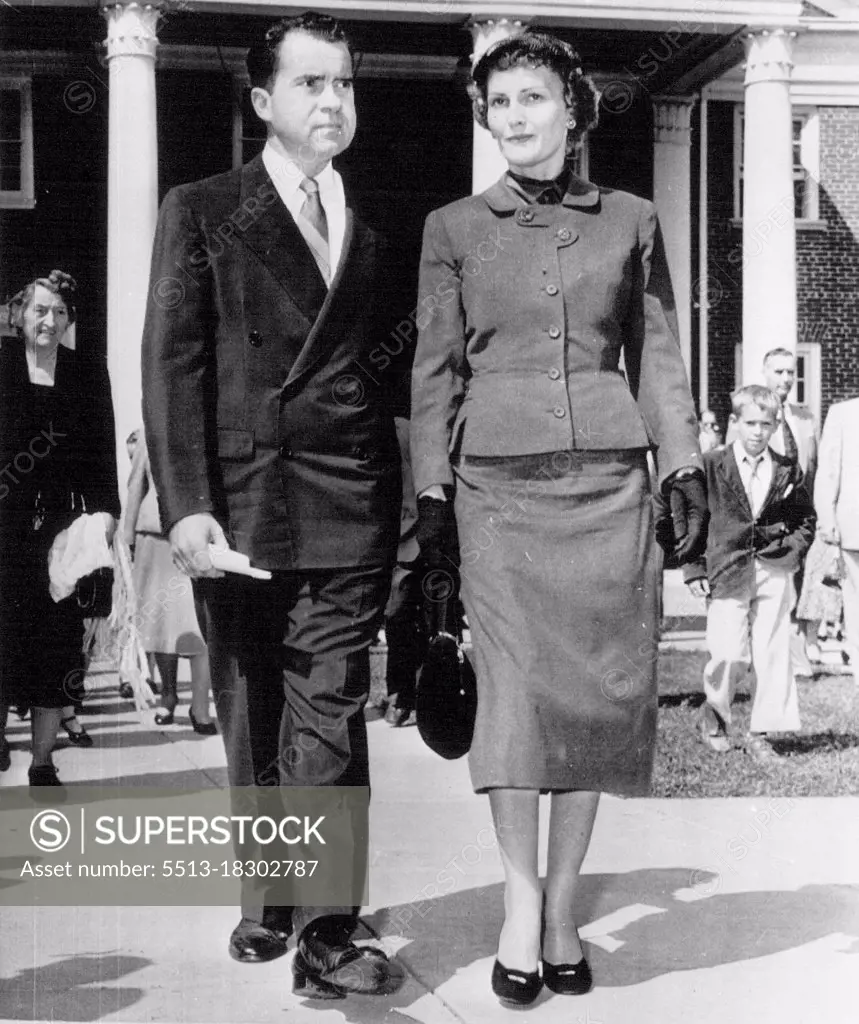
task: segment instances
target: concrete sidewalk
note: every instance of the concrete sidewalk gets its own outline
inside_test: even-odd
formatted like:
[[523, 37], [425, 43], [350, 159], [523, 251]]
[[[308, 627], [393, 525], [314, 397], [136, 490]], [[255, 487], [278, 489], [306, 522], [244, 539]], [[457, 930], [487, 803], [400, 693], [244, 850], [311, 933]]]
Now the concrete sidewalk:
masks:
[[[291, 995], [290, 956], [266, 965], [239, 965], [228, 959], [225, 942], [238, 917], [233, 908], [1, 908], [0, 918], [0, 1020], [215, 1022], [303, 1022], [371, 1024], [517, 1021], [574, 1024], [817, 1024], [853, 1024], [859, 1017], [859, 799], [603, 800], [576, 910], [597, 984], [591, 995], [571, 999], [545, 994], [527, 1011], [500, 1008], [488, 985], [503, 910], [500, 862], [491, 838], [488, 801], [471, 793], [466, 762], [445, 763], [424, 747], [415, 729], [393, 730], [377, 719], [369, 724], [373, 776], [371, 902], [364, 916], [368, 930], [396, 952], [407, 979], [397, 994], [315, 1005]], [[66, 783], [132, 778], [137, 783], [201, 786], [226, 784], [221, 739], [196, 737], [187, 722], [187, 702], [177, 712], [177, 726], [160, 729], [117, 697], [114, 675], [92, 676], [102, 713], [84, 719], [97, 744], [91, 750], [60, 749], [54, 759]], [[13, 765], [0, 786], [26, 781], [28, 727], [12, 718]]]

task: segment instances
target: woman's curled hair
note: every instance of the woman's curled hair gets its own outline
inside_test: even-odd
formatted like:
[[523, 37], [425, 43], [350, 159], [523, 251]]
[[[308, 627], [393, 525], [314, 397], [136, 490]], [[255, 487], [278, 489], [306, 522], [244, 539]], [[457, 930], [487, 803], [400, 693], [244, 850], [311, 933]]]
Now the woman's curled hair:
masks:
[[590, 78], [584, 75], [579, 54], [571, 45], [549, 34], [533, 32], [526, 32], [520, 35], [503, 40], [489, 48], [475, 64], [469, 89], [475, 119], [482, 127], [487, 128], [487, 97], [489, 75], [495, 71], [502, 71], [521, 66], [534, 68], [544, 66], [557, 74], [564, 86], [564, 100], [574, 111], [575, 127], [568, 132], [568, 152], [580, 144], [585, 134], [597, 124], [599, 95]]
[[10, 326], [21, 329], [23, 325], [23, 313], [31, 301], [37, 285], [41, 285], [62, 298], [67, 307], [70, 324], [75, 321], [75, 310], [74, 295], [77, 286], [74, 277], [60, 270], [53, 269], [47, 277], [34, 279], [8, 301], [8, 314]]

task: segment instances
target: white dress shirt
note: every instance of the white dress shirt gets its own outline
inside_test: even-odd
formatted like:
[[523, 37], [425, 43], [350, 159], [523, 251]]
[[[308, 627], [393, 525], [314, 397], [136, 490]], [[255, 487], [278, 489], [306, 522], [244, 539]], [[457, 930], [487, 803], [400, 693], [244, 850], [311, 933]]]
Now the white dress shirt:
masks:
[[767, 447], [758, 457], [751, 456], [746, 452], [739, 438], [733, 445], [733, 451], [744, 487], [749, 500], [753, 515], [756, 519], [766, 499], [772, 480], [773, 464], [770, 452]]
[[[341, 177], [329, 162], [315, 178], [319, 187], [319, 198], [326, 215], [332, 280], [336, 274], [343, 250], [346, 220], [346, 201]], [[300, 187], [305, 176], [297, 162], [282, 155], [269, 140], [262, 151], [263, 163], [280, 197], [296, 224], [300, 225], [301, 210], [307, 197]]]

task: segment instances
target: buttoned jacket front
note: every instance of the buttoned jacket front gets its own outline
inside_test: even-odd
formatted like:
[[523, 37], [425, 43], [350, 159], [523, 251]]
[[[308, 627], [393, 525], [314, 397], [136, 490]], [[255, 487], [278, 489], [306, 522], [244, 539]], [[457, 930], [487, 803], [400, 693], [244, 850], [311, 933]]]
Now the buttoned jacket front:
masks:
[[383, 240], [347, 207], [343, 254], [329, 290], [305, 241], [258, 155], [242, 168], [170, 190], [162, 204], [153, 249], [151, 280], [142, 347], [143, 406], [146, 440], [165, 534], [182, 517], [206, 511], [216, 516], [232, 545], [259, 567], [278, 571], [390, 564], [396, 549], [401, 487], [396, 435], [382, 375], [363, 369], [386, 339], [388, 282]]
[[416, 323], [420, 331], [413, 376], [412, 407], [412, 450], [416, 489], [453, 482], [450, 459], [459, 455], [502, 456], [579, 449], [654, 449], [661, 479], [683, 466], [700, 465], [695, 412], [673, 322], [675, 305], [653, 204], [626, 193], [597, 187], [574, 177], [561, 205], [525, 204], [504, 178], [480, 195], [468, 197], [432, 213], [425, 225]]

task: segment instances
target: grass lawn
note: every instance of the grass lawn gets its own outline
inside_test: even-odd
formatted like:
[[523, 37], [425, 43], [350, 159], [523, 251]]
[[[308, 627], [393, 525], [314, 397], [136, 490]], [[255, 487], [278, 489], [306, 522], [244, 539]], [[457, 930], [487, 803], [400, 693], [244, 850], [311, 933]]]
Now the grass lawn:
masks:
[[749, 692], [738, 691], [734, 703], [732, 729], [734, 748], [724, 755], [709, 751], [697, 731], [697, 712], [703, 700], [701, 683], [705, 652], [666, 651], [659, 655], [659, 726], [653, 794], [660, 797], [805, 796], [830, 796], [859, 794], [859, 689], [851, 675], [818, 675], [814, 680], [799, 682], [799, 701], [802, 730], [797, 734], [786, 734], [773, 745], [782, 756], [765, 764], [756, 763], [742, 748], [742, 738], [748, 727], [751, 705]]
[[[718, 754], [706, 748], [697, 730], [697, 714], [703, 699], [701, 683], [705, 652], [667, 651], [659, 655], [659, 729], [652, 795], [660, 797], [811, 796], [859, 795], [859, 689], [851, 675], [820, 675], [812, 681], [799, 682], [799, 698], [802, 732], [780, 738], [774, 745], [782, 756], [762, 766], [743, 750], [742, 741], [750, 716], [750, 694], [741, 690], [736, 694], [732, 727], [734, 748], [726, 754]], [[372, 696], [384, 694], [384, 655], [372, 655]]]

